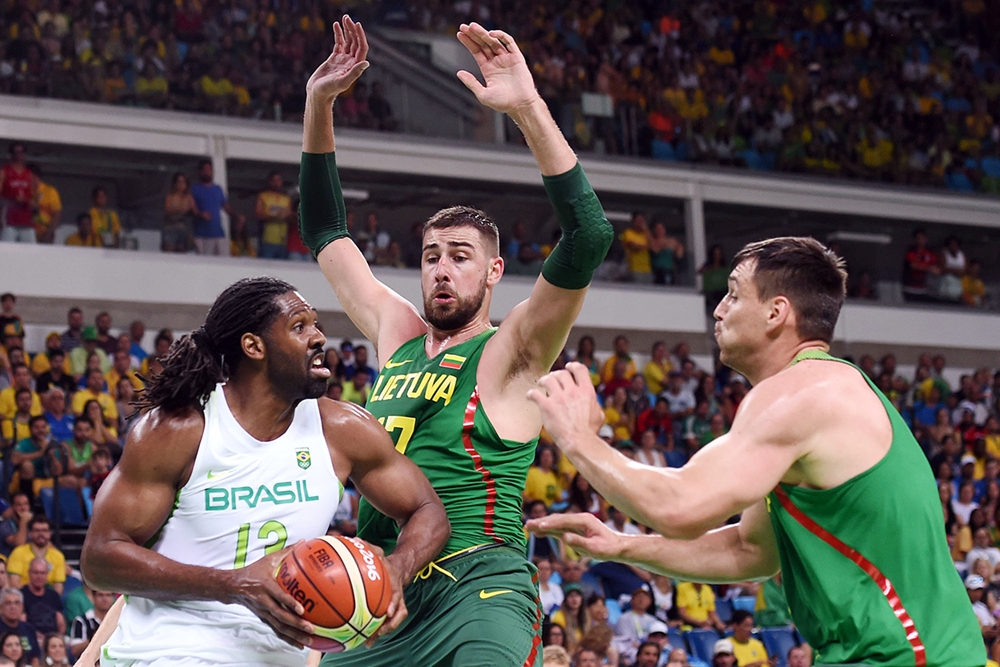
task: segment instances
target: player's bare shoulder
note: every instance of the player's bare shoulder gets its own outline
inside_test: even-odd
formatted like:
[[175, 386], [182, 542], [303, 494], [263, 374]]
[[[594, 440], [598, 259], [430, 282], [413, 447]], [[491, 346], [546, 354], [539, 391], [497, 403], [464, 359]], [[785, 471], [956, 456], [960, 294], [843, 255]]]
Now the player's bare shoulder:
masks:
[[373, 415], [362, 407], [354, 403], [321, 397], [317, 399], [325, 437], [331, 453], [338, 476], [345, 480], [357, 462], [369, 461], [386, 455], [386, 453], [394, 449], [392, 440], [385, 429]]
[[129, 433], [122, 459], [123, 466], [137, 474], [163, 476], [176, 476], [179, 487], [185, 483], [193, 465], [204, 433], [205, 423], [204, 413], [194, 406], [173, 410], [153, 409], [144, 414]]

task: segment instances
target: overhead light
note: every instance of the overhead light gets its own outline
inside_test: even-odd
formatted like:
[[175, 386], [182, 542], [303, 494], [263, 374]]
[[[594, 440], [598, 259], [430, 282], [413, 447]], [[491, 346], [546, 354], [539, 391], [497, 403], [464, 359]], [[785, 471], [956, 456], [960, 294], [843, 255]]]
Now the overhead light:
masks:
[[893, 242], [891, 235], [882, 233], [870, 233], [843, 231], [836, 231], [827, 235], [827, 240], [832, 241], [839, 241], [863, 243], [882, 245], [889, 245]]
[[605, 217], [610, 221], [626, 222], [630, 222], [632, 218], [632, 213], [628, 212], [618, 211], [605, 211]]
[[369, 199], [370, 195], [369, 191], [361, 189], [344, 188], [342, 191], [342, 196], [346, 199], [361, 201], [365, 201]]

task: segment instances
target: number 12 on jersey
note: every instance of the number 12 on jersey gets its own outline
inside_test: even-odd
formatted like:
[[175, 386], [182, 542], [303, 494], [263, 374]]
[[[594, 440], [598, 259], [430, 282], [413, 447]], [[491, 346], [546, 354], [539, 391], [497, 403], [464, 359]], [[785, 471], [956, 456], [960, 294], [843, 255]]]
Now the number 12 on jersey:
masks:
[[[258, 539], [263, 540], [274, 539], [269, 544], [265, 544], [265, 556], [278, 551], [285, 547], [288, 535], [286, 527], [280, 522], [273, 520], [269, 520], [260, 527], [257, 534]], [[238, 532], [236, 554], [234, 564], [234, 569], [239, 569], [247, 566], [247, 558], [251, 528], [250, 522], [241, 525]]]
[[380, 422], [391, 436], [394, 430], [401, 431], [396, 439], [396, 449], [402, 454], [404, 454], [415, 429], [416, 421], [414, 417], [400, 416], [378, 417], [379, 424]]

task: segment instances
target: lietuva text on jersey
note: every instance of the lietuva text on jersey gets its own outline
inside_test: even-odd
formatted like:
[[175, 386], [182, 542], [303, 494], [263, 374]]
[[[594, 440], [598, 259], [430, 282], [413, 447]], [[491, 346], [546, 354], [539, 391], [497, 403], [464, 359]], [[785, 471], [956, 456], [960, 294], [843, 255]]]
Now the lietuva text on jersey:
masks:
[[446, 406], [450, 403], [456, 387], [456, 377], [448, 373], [426, 372], [416, 372], [387, 376], [383, 373], [379, 377], [371, 393], [369, 404], [394, 398], [398, 399], [404, 396], [413, 399], [422, 397], [426, 400], [434, 402], [443, 401]]

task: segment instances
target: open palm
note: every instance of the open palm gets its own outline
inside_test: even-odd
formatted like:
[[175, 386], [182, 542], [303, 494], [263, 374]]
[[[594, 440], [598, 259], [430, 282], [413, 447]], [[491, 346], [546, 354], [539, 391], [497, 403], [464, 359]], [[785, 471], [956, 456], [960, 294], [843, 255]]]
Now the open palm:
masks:
[[521, 52], [511, 36], [500, 30], [488, 31], [477, 23], [461, 25], [458, 40], [466, 47], [476, 60], [485, 81], [484, 87], [472, 73], [463, 70], [457, 73], [458, 77], [476, 96], [481, 103], [500, 112], [509, 113], [535, 100], [538, 96], [531, 73]]
[[368, 51], [368, 44], [361, 24], [353, 21], [349, 16], [345, 15], [342, 21], [333, 25], [334, 39], [334, 47], [330, 56], [313, 73], [307, 83], [306, 88], [308, 94], [331, 99], [350, 88], [370, 64], [366, 59]]

